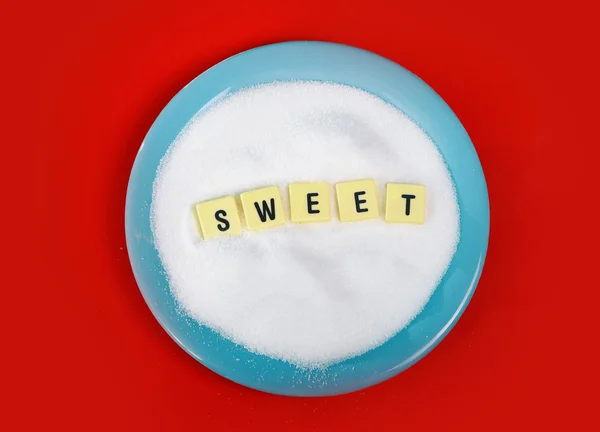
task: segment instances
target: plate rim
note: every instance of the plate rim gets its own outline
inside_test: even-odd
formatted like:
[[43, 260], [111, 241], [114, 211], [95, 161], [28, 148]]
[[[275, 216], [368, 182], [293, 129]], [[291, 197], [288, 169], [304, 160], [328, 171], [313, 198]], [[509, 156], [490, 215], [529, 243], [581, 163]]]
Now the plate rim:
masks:
[[[241, 52], [223, 60], [201, 73], [180, 90], [167, 104], [152, 124], [138, 151], [129, 177], [125, 210], [125, 226], [127, 250], [137, 284], [148, 306], [159, 323], [177, 344], [198, 361], [215, 372], [242, 385], [270, 393], [299, 396], [320, 396], [341, 394], [362, 389], [383, 381], [407, 369], [424, 357], [439, 344], [456, 323], [466, 308], [475, 290], [482, 271], [487, 251], [489, 235], [489, 201], [485, 179], [475, 148], [459, 120], [450, 108], [435, 91], [414, 74], [392, 61], [366, 50], [336, 43], [311, 41], [293, 41], [260, 46]], [[229, 69], [239, 67], [236, 63], [251, 64], [257, 61], [264, 61], [265, 55], [279, 57], [280, 63], [290, 56], [322, 55], [330, 52], [343, 59], [347, 55], [368, 63], [373, 62], [400, 74], [404, 80], [418, 87], [424, 92], [423, 97], [433, 99], [436, 109], [443, 110], [451, 127], [458, 129], [458, 135], [469, 144], [476, 161], [473, 177], [479, 188], [483, 188], [483, 194], [479, 190], [480, 208], [475, 221], [467, 222], [481, 224], [479, 231], [485, 238], [479, 240], [479, 258], [475, 270], [458, 306], [450, 318], [436, 333], [427, 344], [407, 357], [395, 367], [381, 370], [382, 362], [376, 362], [372, 373], [355, 374], [355, 382], [347, 381], [353, 375], [346, 372], [344, 377], [330, 376], [327, 371], [337, 366], [363, 357], [382, 348], [411, 326], [426, 310], [432, 299], [428, 301], [423, 311], [406, 327], [382, 345], [356, 357], [335, 364], [321, 372], [309, 372], [283, 362], [243, 350], [257, 358], [254, 369], [260, 369], [262, 363], [281, 362], [299, 371], [289, 379], [277, 383], [269, 376], [261, 378], [260, 370], [252, 373], [231, 370], [231, 365], [218, 361], [220, 347], [206, 348], [215, 351], [212, 356], [205, 351], [201, 353], [183, 338], [179, 331], [173, 329], [172, 320], [181, 320], [193, 327], [195, 322], [190, 318], [179, 316], [177, 309], [165, 314], [151, 290], [169, 290], [168, 286], [147, 287], [146, 275], [142, 274], [145, 263], [140, 263], [146, 259], [137, 253], [139, 242], [149, 242], [154, 246], [154, 240], [146, 235], [140, 235], [134, 227], [139, 204], [135, 199], [136, 184], [139, 180], [138, 173], [143, 155], [156, 140], [166, 139], [159, 131], [178, 109], [183, 97], [197, 86], [211, 74], [233, 73]], [[354, 85], [391, 103], [420, 125], [425, 132], [431, 136], [447, 164], [454, 180], [454, 171], [434, 136], [406, 107], [400, 107], [372, 89]], [[457, 195], [459, 199], [461, 234], [457, 250], [444, 276], [436, 288], [434, 294], [446, 283], [446, 278], [455, 261], [463, 240], [463, 210], [457, 186]], [[217, 334], [225, 345], [234, 343]], [[334, 79], [315, 81], [341, 82]], [[312, 373], [315, 377], [312, 383], [310, 377]], [[356, 364], [362, 367], [364, 373], [364, 364]], [[205, 102], [198, 109], [205, 107]]]

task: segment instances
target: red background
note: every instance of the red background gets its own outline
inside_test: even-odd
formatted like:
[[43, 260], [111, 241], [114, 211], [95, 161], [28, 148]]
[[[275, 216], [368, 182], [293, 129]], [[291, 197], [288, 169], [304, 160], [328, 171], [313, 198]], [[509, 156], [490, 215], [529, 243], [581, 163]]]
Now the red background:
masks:
[[[350, 429], [366, 430], [536, 428], [589, 429], [596, 422], [598, 377], [596, 348], [599, 287], [597, 280], [598, 194], [596, 172], [598, 149], [598, 15], [589, 2], [571, 1], [559, 6], [546, 1], [319, 1], [229, 1], [225, 2], [124, 0], [2, 1], [0, 20], [2, 104], [2, 228], [5, 250], [2, 304], [2, 411], [0, 429], [59, 426], [68, 429], [215, 429], [232, 428], [265, 430]], [[277, 397], [241, 387], [207, 370], [178, 347], [157, 324], [138, 291], [128, 262], [123, 225], [125, 196], [129, 172], [142, 139], [160, 110], [184, 85], [211, 65], [240, 51], [269, 43], [299, 39], [341, 42], [374, 51], [407, 67], [428, 82], [452, 107], [472, 137], [483, 164], [491, 200], [491, 232], [489, 254], [478, 290], [460, 322], [436, 350], [408, 371], [371, 389], [339, 397], [311, 399]]]

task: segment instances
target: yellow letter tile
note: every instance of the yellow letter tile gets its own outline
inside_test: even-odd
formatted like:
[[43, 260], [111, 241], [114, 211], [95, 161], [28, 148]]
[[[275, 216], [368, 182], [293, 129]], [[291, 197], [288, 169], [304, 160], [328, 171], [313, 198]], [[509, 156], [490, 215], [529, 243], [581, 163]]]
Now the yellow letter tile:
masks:
[[422, 185], [388, 183], [386, 190], [386, 211], [385, 218], [386, 222], [408, 223], [421, 224], [425, 221], [425, 196], [426, 188]]
[[229, 196], [221, 198], [212, 200], [196, 204], [196, 210], [204, 238], [208, 239], [221, 236], [241, 235], [242, 231], [242, 227], [234, 196]]
[[329, 184], [325, 182], [316, 182], [312, 183], [293, 183], [289, 185], [289, 191], [290, 211], [292, 223], [326, 222], [330, 220], [330, 193]]
[[286, 222], [280, 190], [276, 185], [242, 193], [240, 196], [248, 230], [257, 231], [266, 228], [282, 225]]
[[375, 180], [370, 179], [363, 180], [344, 182], [336, 184], [336, 190], [339, 213], [340, 220], [345, 222], [348, 221], [355, 221], [375, 218], [379, 217], [379, 205], [377, 196]]

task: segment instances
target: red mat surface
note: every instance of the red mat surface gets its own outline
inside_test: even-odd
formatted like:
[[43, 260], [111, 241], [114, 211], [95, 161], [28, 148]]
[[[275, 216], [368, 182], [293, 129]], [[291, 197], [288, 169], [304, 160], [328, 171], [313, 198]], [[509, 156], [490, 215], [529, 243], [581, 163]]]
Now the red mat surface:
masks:
[[[597, 422], [599, 286], [598, 279], [598, 93], [598, 13], [591, 2], [571, 1], [559, 7], [544, 1], [372, 1], [228, 2], [129, 0], [3, 2], [0, 18], [2, 105], [2, 226], [5, 248], [2, 287], [2, 430], [30, 429], [43, 430], [60, 425], [62, 430], [408, 430], [509, 430], [522, 428], [588, 430]], [[491, 206], [490, 248], [482, 279], [469, 307], [453, 331], [429, 356], [401, 375], [365, 391], [333, 398], [299, 399], [273, 396], [244, 388], [209, 371], [181, 350], [157, 324], [138, 291], [128, 261], [123, 227], [125, 194], [130, 170], [142, 138], [162, 108], [186, 83], [215, 63], [241, 51], [272, 42], [307, 39], [346, 43], [381, 54], [418, 74], [445, 99], [463, 122], [479, 153], [488, 183]]]

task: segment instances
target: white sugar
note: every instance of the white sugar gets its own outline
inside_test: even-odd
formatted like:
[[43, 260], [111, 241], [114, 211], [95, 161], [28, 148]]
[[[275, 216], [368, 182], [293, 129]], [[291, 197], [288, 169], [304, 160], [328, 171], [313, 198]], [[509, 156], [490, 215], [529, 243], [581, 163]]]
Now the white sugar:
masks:
[[[198, 113], [172, 145], [162, 161], [154, 185], [152, 212], [154, 238], [172, 290], [184, 313], [252, 351], [305, 367], [322, 367], [376, 348], [407, 325], [423, 309], [450, 262], [458, 241], [459, 211], [452, 181], [440, 153], [427, 135], [401, 112], [373, 95], [350, 87], [326, 83], [298, 82], [272, 84], [239, 91]], [[425, 184], [427, 191], [427, 213], [424, 225], [388, 224], [382, 219], [342, 224], [335, 216], [330, 223], [301, 225], [291, 224], [258, 232], [245, 231], [241, 236], [204, 241], [199, 234], [192, 206], [196, 203], [265, 186], [279, 185], [286, 200], [288, 184], [295, 181], [328, 181], [332, 187], [332, 215], [337, 215], [333, 187], [336, 182], [373, 177], [377, 183], [382, 212], [386, 182]]]

